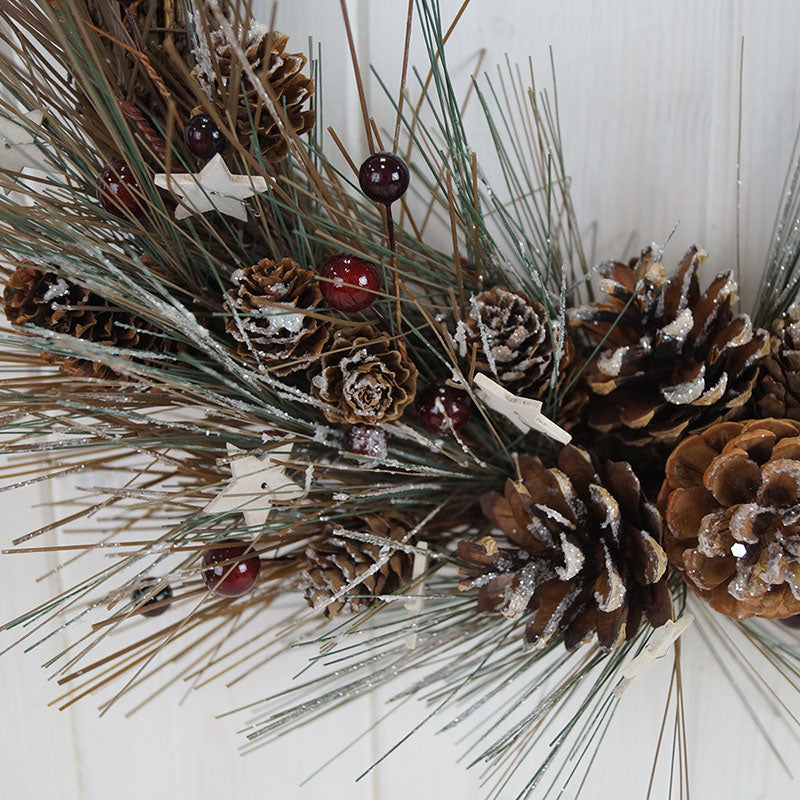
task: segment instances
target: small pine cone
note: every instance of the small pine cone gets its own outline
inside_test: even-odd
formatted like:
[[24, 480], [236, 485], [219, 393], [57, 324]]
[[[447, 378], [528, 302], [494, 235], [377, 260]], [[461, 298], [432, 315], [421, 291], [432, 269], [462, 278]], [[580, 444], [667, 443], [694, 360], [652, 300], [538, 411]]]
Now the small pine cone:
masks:
[[516, 618], [530, 610], [533, 614], [525, 629], [526, 644], [543, 648], [554, 636], [563, 634], [566, 646], [572, 650], [596, 632], [601, 646], [609, 651], [636, 634], [645, 615], [655, 628], [663, 624], [671, 617], [671, 599], [666, 576], [667, 558], [660, 544], [661, 520], [656, 508], [645, 501], [637, 476], [626, 462], [607, 462], [600, 468], [585, 451], [570, 445], [561, 450], [557, 468], [546, 469], [538, 459], [519, 458], [522, 481], [507, 480], [504, 495], [489, 493], [480, 498], [485, 515], [502, 530], [511, 547], [501, 549], [491, 536], [477, 543], [459, 542], [459, 555], [468, 564], [460, 589], [480, 588], [479, 609], [501, 611], [505, 617]]
[[657, 502], [665, 517], [665, 547], [671, 563], [681, 571], [688, 585], [718, 612], [737, 619], [753, 617], [783, 618], [800, 613], [800, 514], [797, 507], [800, 494], [800, 421], [766, 419], [719, 423], [683, 440], [670, 455], [666, 468], [666, 476]]
[[[163, 339], [147, 333], [151, 325], [133, 314], [116, 309], [100, 296], [70, 282], [55, 272], [48, 272], [30, 263], [23, 263], [10, 275], [3, 293], [3, 305], [6, 318], [13, 325], [29, 324], [96, 343], [132, 349], [156, 350], [163, 346]], [[117, 373], [102, 364], [85, 359], [55, 356], [43, 353], [45, 363], [58, 363], [63, 370], [79, 376], [107, 379], [118, 377]]]
[[224, 85], [218, 86], [215, 102], [224, 120], [231, 105], [229, 99], [233, 93], [237, 96], [235, 127], [240, 143], [247, 148], [251, 147], [253, 131], [257, 135], [260, 151], [266, 161], [280, 162], [288, 154], [288, 147], [277, 120], [265, 102], [262, 93], [275, 98], [277, 108], [285, 110], [285, 117], [295, 134], [302, 135], [313, 128], [315, 115], [314, 110], [304, 108], [314, 94], [314, 81], [302, 73], [308, 60], [304, 54], [284, 52], [290, 37], [277, 31], [271, 31], [260, 25], [252, 23], [240, 47], [261, 86], [257, 88], [245, 73], [234, 49], [221, 31], [212, 32], [212, 42], [215, 46], [219, 72]]
[[[291, 259], [285, 258], [277, 262], [265, 258], [255, 265], [236, 272], [232, 277], [237, 287], [228, 291], [226, 306], [235, 310], [239, 320], [232, 317], [226, 320], [226, 328], [229, 334], [239, 342], [238, 351], [243, 358], [253, 359], [252, 347], [260, 360], [275, 374], [285, 375], [308, 367], [321, 352], [329, 337], [328, 325], [318, 318], [302, 313], [316, 308], [323, 299], [314, 271], [302, 268]], [[276, 302], [285, 308], [275, 308]]]
[[398, 419], [416, 396], [418, 370], [408, 356], [403, 340], [392, 342], [389, 334], [376, 331], [371, 325], [365, 324], [356, 327], [338, 330], [328, 348], [319, 361], [309, 369], [312, 395], [328, 404], [322, 411], [330, 422], [373, 425]]
[[755, 392], [757, 399], [756, 403], [760, 416], [800, 420], [800, 303], [772, 323], [769, 354], [763, 361]]
[[[309, 605], [318, 607], [384, 559], [383, 546], [348, 538], [339, 538], [333, 534], [339, 528], [366, 533], [384, 540], [400, 541], [405, 539], [412, 524], [407, 518], [396, 512], [388, 512], [378, 515], [367, 515], [337, 524], [329, 523], [324, 526], [320, 542], [308, 546], [305, 553], [307, 564], [302, 574], [302, 587]], [[402, 550], [395, 550], [381, 566], [352, 587], [341, 597], [325, 606], [324, 613], [326, 617], [334, 616], [344, 609], [356, 614], [372, 603], [375, 596], [393, 594], [411, 580], [414, 556]], [[415, 544], [410, 539], [405, 544]]]
[[737, 286], [731, 272], [718, 275], [701, 295], [696, 271], [707, 255], [693, 246], [684, 256], [675, 274], [667, 280], [664, 267], [654, 260], [653, 248], [645, 249], [640, 258], [627, 265], [617, 262], [607, 268], [600, 286], [608, 300], [572, 310], [570, 323], [583, 329], [598, 343], [607, 334], [607, 347], [585, 373], [591, 398], [588, 421], [593, 428], [606, 433], [612, 432], [632, 445], [673, 442], [686, 432], [699, 430], [710, 424], [740, 416], [749, 400], [758, 375], [758, 364], [769, 349], [766, 331], [754, 329], [747, 314], [733, 315]]
[[[467, 346], [477, 345], [476, 370], [498, 377], [500, 383], [511, 392], [526, 397], [541, 398], [549, 390], [555, 361], [550, 328], [545, 308], [538, 302], [498, 286], [477, 295], [465, 321]], [[567, 336], [559, 365], [559, 382], [574, 355], [574, 346]]]

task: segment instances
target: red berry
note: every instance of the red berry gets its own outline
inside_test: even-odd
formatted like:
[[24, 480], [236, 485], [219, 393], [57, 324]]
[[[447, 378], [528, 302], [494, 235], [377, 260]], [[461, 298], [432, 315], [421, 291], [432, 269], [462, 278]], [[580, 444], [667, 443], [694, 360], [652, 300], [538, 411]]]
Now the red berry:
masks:
[[381, 288], [377, 271], [372, 264], [354, 255], [341, 253], [330, 258], [324, 265], [321, 271], [321, 277], [326, 280], [321, 281], [321, 291], [327, 303], [332, 307], [340, 311], [351, 312], [359, 311], [371, 305], [377, 297], [375, 293]]
[[367, 197], [374, 201], [389, 205], [399, 199], [407, 190], [409, 183], [409, 170], [404, 161], [397, 154], [386, 152], [378, 152], [367, 158], [363, 163], [359, 171], [359, 182], [362, 190]]
[[197, 157], [203, 159], [210, 159], [225, 149], [226, 140], [219, 128], [209, 114], [198, 114], [190, 119], [184, 130], [184, 140], [189, 150]]
[[143, 199], [139, 192], [139, 185], [135, 174], [128, 164], [121, 159], [115, 159], [101, 171], [97, 185], [97, 195], [104, 210], [119, 217], [127, 217], [125, 210], [136, 216], [143, 214]]
[[210, 546], [204, 554], [202, 564], [203, 568], [202, 577], [206, 587], [219, 596], [228, 597], [238, 597], [249, 591], [256, 582], [260, 569], [260, 558], [249, 543], [239, 539], [232, 538]]
[[388, 450], [386, 431], [379, 427], [359, 423], [351, 426], [345, 434], [344, 449], [348, 452], [378, 460], [385, 460]]
[[460, 430], [468, 421], [471, 411], [471, 400], [466, 392], [456, 389], [444, 383], [436, 383], [427, 387], [420, 395], [418, 401], [418, 413], [423, 424], [433, 433], [442, 434]]
[[[173, 597], [172, 587], [166, 585], [154, 593], [150, 597], [143, 605], [139, 605], [139, 611], [143, 616], [154, 617], [159, 616], [167, 610], [170, 604], [168, 601]], [[159, 582], [156, 579], [152, 578], [146, 580], [143, 585], [133, 591], [131, 600], [135, 604], [139, 604], [140, 599], [149, 593], [154, 585]], [[151, 609], [150, 606], [156, 606]]]

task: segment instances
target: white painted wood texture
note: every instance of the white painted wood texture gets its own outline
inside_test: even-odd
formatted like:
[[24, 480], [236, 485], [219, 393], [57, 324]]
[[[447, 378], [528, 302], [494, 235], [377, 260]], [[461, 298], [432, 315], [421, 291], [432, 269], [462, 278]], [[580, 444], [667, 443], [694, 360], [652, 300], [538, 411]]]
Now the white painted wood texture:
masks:
[[[663, 241], [680, 220], [666, 257], [673, 262], [695, 240], [710, 252], [708, 273], [735, 265], [735, 200], [739, 45], [745, 35], [744, 104], [742, 154], [741, 260], [745, 306], [757, 290], [784, 174], [800, 114], [799, 4], [790, 0], [689, 1], [591, 0], [473, 0], [452, 40], [447, 58], [463, 89], [481, 46], [487, 49], [484, 68], [491, 69], [507, 55], [516, 63], [532, 57], [541, 83], [548, 82], [548, 44], [554, 48], [568, 169], [582, 226], [597, 225], [595, 259], [628, 255], [651, 240]], [[419, 719], [418, 709], [403, 710], [301, 790], [297, 783], [380, 714], [382, 697], [367, 699], [247, 758], [237, 756], [236, 720], [213, 716], [285, 685], [292, 670], [285, 662], [265, 665], [254, 677], [228, 690], [214, 683], [177, 705], [184, 689], [173, 690], [128, 719], [118, 710], [100, 719], [91, 699], [60, 713], [45, 704], [59, 694], [38, 667], [45, 656], [16, 650], [0, 659], [0, 771], [3, 797], [33, 799], [248, 798], [382, 800], [483, 797], [477, 777], [456, 764], [456, 737], [423, 730], [367, 779], [356, 784], [353, 778]], [[798, 796], [798, 784], [782, 771], [753, 727], [731, 687], [706, 652], [695, 630], [684, 637], [692, 798], [763, 800]], [[630, 687], [580, 798], [643, 799], [669, 675], [665, 663]], [[323, 45], [325, 117], [356, 155], [363, 150], [360, 115], [337, 0], [294, 0], [280, 4], [277, 23], [304, 50], [307, 35]], [[405, 4], [399, 0], [350, 0], [349, 6], [364, 74], [371, 62], [394, 91], [399, 83]], [[0, 557], [0, 617], [7, 619], [58, 590], [60, 576], [33, 583], [55, 563], [47, 557]], [[34, 487], [1, 498], [2, 543], [53, 518], [46, 488]], [[394, 118], [377, 82], [366, 78], [370, 108], [382, 126], [391, 129]], [[491, 146], [477, 114], [470, 115], [472, 142], [482, 162], [490, 162]], [[782, 745], [797, 738], [764, 709], [767, 731]], [[652, 798], [668, 798], [666, 778], [659, 773]], [[456, 12], [457, 0], [441, 0], [446, 19]], [[73, 631], [56, 636], [53, 650], [76, 635]], [[411, 62], [425, 65], [420, 41]], [[265, 20], [271, 4], [260, 3]]]

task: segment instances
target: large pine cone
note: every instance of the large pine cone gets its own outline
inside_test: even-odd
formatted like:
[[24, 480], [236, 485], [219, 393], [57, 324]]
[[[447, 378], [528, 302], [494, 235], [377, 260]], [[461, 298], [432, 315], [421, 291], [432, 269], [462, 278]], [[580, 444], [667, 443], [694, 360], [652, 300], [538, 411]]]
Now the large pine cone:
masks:
[[398, 419], [416, 396], [418, 370], [407, 355], [405, 344], [401, 340], [394, 343], [388, 333], [379, 332], [370, 325], [364, 325], [338, 330], [320, 360], [309, 368], [312, 395], [328, 404], [322, 411], [329, 421], [335, 423], [361, 423], [373, 425]]
[[243, 71], [241, 63], [230, 43], [226, 41], [222, 31], [212, 32], [212, 42], [215, 46], [219, 72], [223, 85], [217, 87], [216, 104], [224, 120], [234, 95], [237, 99], [233, 104], [237, 116], [233, 121], [240, 143], [247, 148], [251, 147], [253, 131], [257, 136], [260, 152], [267, 161], [276, 162], [287, 156], [288, 146], [275, 118], [262, 98], [263, 87], [269, 87], [265, 95], [275, 97], [277, 108], [284, 109], [289, 125], [297, 135], [305, 134], [313, 127], [315, 115], [313, 110], [304, 108], [314, 94], [314, 81], [302, 73], [308, 60], [303, 53], [285, 53], [289, 37], [277, 31], [269, 31], [255, 22], [247, 32], [241, 47], [252, 69], [262, 86], [257, 88]]
[[[355, 614], [374, 602], [373, 597], [391, 594], [403, 587], [411, 578], [413, 566], [413, 555], [401, 550], [395, 550], [384, 564], [369, 575], [365, 575], [373, 566], [383, 560], [382, 546], [334, 536], [333, 532], [339, 528], [367, 533], [385, 540], [402, 541], [412, 525], [408, 519], [396, 512], [387, 512], [380, 515], [367, 515], [335, 524], [327, 523], [321, 533], [321, 541], [306, 548], [307, 567], [303, 570], [303, 587], [308, 604], [316, 608], [364, 574], [364, 579], [356, 584], [343, 596], [325, 606], [324, 615], [330, 618], [345, 609]], [[409, 539], [406, 544], [415, 544]]]
[[[250, 345], [258, 357], [270, 370], [279, 375], [285, 375], [308, 367], [321, 352], [329, 337], [328, 325], [318, 318], [302, 313], [316, 308], [323, 299], [314, 271], [302, 268], [291, 259], [286, 258], [277, 263], [266, 258], [255, 265], [236, 272], [232, 277], [237, 287], [228, 291], [226, 305], [233, 308], [239, 317], [239, 321], [232, 317], [226, 320], [226, 328], [229, 334], [239, 342], [238, 351], [243, 358], [254, 358]], [[275, 308], [276, 303], [286, 308]]]
[[575, 309], [569, 314], [573, 325], [579, 326], [598, 342], [608, 335], [606, 348], [586, 373], [586, 382], [593, 395], [590, 406], [589, 425], [603, 432], [613, 432], [633, 445], [676, 441], [683, 432], [698, 430], [710, 424], [740, 415], [750, 398], [758, 373], [758, 365], [769, 347], [765, 330], [754, 330], [747, 314], [732, 315], [737, 286], [731, 272], [718, 275], [701, 296], [696, 271], [707, 255], [693, 246], [684, 256], [675, 274], [667, 280], [664, 267], [655, 261], [652, 248], [645, 249], [639, 259], [627, 265], [617, 262], [607, 268], [600, 286], [608, 300]]
[[681, 570], [688, 585], [718, 612], [741, 620], [752, 616], [782, 618], [800, 613], [800, 421], [767, 419], [721, 423], [682, 441], [670, 455], [658, 503], [666, 518], [665, 545], [671, 563]]
[[477, 543], [459, 542], [459, 555], [470, 566], [465, 570], [468, 577], [459, 584], [463, 590], [480, 587], [479, 609], [496, 610], [513, 619], [530, 610], [533, 614], [525, 629], [525, 643], [540, 647], [562, 633], [567, 648], [574, 648], [596, 632], [601, 646], [608, 651], [638, 632], [644, 615], [655, 628], [671, 617], [671, 598], [666, 577], [667, 558], [661, 546], [661, 519], [655, 507], [646, 502], [633, 470], [626, 462], [606, 462], [600, 469], [585, 451], [569, 445], [561, 451], [557, 468], [546, 469], [538, 459], [519, 458], [522, 481], [507, 480], [503, 496], [490, 492], [481, 499], [484, 514], [502, 530], [512, 547], [501, 550], [490, 536]]
[[[3, 304], [5, 316], [10, 323], [16, 325], [29, 324], [96, 343], [131, 349], [156, 351], [165, 347], [165, 340], [147, 332], [153, 326], [130, 312], [121, 311], [99, 296], [71, 282], [54, 272], [46, 271], [30, 263], [23, 263], [10, 275], [3, 293]], [[46, 363], [57, 363], [65, 371], [83, 377], [109, 379], [119, 376], [112, 369], [100, 363], [78, 358], [60, 357], [44, 353], [42, 357]]]
[[772, 324], [769, 355], [763, 361], [756, 390], [757, 406], [761, 416], [781, 418], [800, 419], [800, 304], [793, 307]]

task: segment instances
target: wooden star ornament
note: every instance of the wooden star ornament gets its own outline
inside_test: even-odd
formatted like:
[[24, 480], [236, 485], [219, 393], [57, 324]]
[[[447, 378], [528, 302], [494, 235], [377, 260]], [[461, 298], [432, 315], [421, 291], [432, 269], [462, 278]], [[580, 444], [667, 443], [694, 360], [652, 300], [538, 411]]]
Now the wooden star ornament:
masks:
[[171, 190], [181, 198], [180, 203], [175, 213], [176, 220], [182, 220], [196, 214], [201, 214], [214, 210], [243, 221], [247, 220], [247, 211], [243, 201], [267, 190], [267, 182], [263, 177], [231, 174], [221, 154], [217, 154], [199, 173], [171, 174], [157, 174], [154, 178], [155, 185], [163, 189]]
[[474, 383], [478, 397], [496, 412], [501, 414], [508, 419], [524, 434], [530, 431], [535, 430], [563, 444], [570, 443], [571, 435], [541, 413], [542, 403], [532, 399], [519, 397], [506, 390], [497, 383], [481, 373], [475, 376]]
[[231, 482], [203, 509], [206, 514], [219, 514], [238, 510], [243, 514], [246, 525], [251, 528], [263, 527], [267, 521], [273, 501], [297, 500], [305, 494], [304, 488], [291, 481], [286, 475], [285, 468], [275, 462], [291, 457], [292, 445], [278, 447], [263, 456], [238, 455], [246, 452], [228, 443], [228, 454], [233, 457], [229, 464], [233, 476]]

